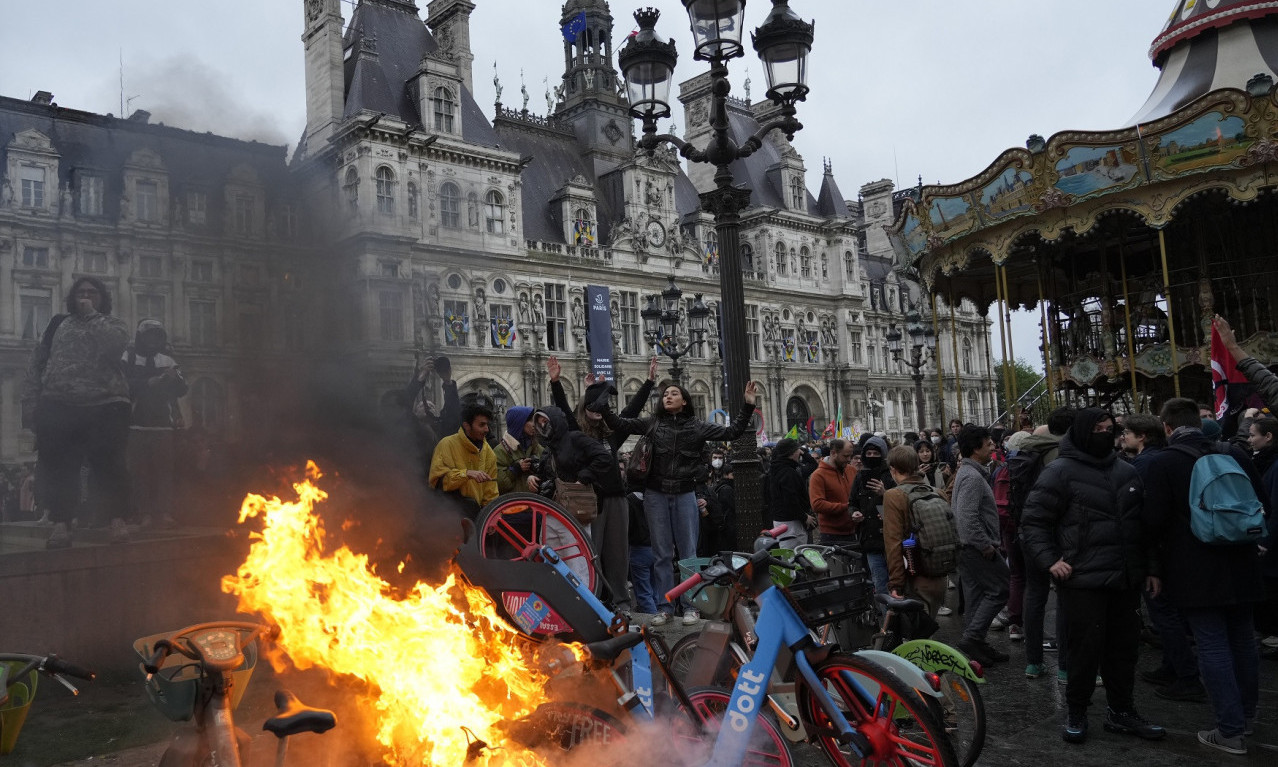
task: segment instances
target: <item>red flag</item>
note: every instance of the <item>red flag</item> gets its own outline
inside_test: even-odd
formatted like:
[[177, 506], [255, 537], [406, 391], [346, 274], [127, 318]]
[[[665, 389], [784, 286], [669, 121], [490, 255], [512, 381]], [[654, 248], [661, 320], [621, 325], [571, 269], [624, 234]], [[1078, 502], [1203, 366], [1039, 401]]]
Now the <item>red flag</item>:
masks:
[[1217, 420], [1223, 419], [1229, 410], [1228, 389], [1230, 383], [1247, 383], [1247, 379], [1243, 373], [1237, 369], [1235, 361], [1225, 346], [1213, 323], [1211, 338], [1211, 368], [1215, 401], [1215, 412]]
[[825, 428], [821, 436], [823, 438], [830, 438], [836, 436], [836, 428], [835, 421], [832, 420]]

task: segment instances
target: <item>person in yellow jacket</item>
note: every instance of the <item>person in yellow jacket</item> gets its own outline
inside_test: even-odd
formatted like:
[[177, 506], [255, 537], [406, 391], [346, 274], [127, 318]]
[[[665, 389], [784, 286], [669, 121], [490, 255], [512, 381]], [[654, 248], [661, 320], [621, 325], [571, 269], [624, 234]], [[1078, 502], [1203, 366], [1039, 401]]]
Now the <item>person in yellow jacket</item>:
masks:
[[462, 426], [457, 433], [440, 440], [432, 458], [429, 476], [430, 487], [458, 496], [463, 502], [472, 518], [489, 502], [498, 496], [497, 465], [495, 453], [486, 441], [493, 415], [490, 409], [482, 405], [472, 403], [462, 409]]

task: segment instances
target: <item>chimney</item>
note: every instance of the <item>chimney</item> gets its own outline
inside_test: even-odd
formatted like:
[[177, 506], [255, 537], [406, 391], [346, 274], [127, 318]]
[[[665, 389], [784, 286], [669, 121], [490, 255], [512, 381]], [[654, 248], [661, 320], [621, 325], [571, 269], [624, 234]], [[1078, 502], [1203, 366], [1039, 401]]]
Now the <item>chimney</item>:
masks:
[[53, 95], [50, 91], [40, 90], [32, 97], [31, 102], [43, 105], [52, 105], [53, 101]]
[[476, 5], [468, 0], [432, 0], [427, 7], [428, 15], [426, 22], [439, 46], [439, 52], [451, 60], [457, 67], [460, 79], [464, 88], [473, 94], [472, 69], [473, 56], [470, 43], [469, 18]]
[[143, 124], [147, 124], [151, 116], [151, 113], [142, 109], [137, 109], [128, 117], [128, 121]]

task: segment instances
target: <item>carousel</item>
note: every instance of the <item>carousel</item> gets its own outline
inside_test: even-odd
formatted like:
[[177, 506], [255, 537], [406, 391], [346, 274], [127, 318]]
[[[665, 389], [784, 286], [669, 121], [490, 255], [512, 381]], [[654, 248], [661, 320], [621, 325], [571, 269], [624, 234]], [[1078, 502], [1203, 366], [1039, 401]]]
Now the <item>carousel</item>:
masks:
[[[1005, 359], [1016, 358], [1008, 327], [1013, 309], [1034, 310], [1041, 322], [1045, 394], [1050, 404], [1098, 404], [1122, 411], [1152, 410], [1174, 395], [1210, 401], [1210, 319], [1216, 312], [1230, 320], [1244, 349], [1269, 366], [1278, 363], [1278, 96], [1274, 86], [1278, 55], [1278, 3], [1235, 0], [1178, 0], [1170, 18], [1151, 46], [1150, 57], [1161, 74], [1149, 98], [1124, 128], [1106, 132], [1063, 132], [1002, 153], [982, 174], [950, 186], [920, 186], [906, 202], [891, 232], [900, 269], [912, 274], [949, 306], [966, 297], [985, 310], [995, 307]], [[1011, 375], [1004, 388], [1018, 398]]]

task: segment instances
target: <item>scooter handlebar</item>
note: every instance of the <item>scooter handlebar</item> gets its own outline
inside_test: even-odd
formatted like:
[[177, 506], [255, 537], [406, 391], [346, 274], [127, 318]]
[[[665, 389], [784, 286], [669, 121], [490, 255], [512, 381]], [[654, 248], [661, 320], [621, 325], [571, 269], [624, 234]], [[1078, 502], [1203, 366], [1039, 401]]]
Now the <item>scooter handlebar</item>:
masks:
[[89, 669], [69, 662], [54, 655], [49, 655], [42, 668], [49, 673], [58, 674], [62, 674], [87, 681], [93, 681], [96, 677], [96, 673]]

